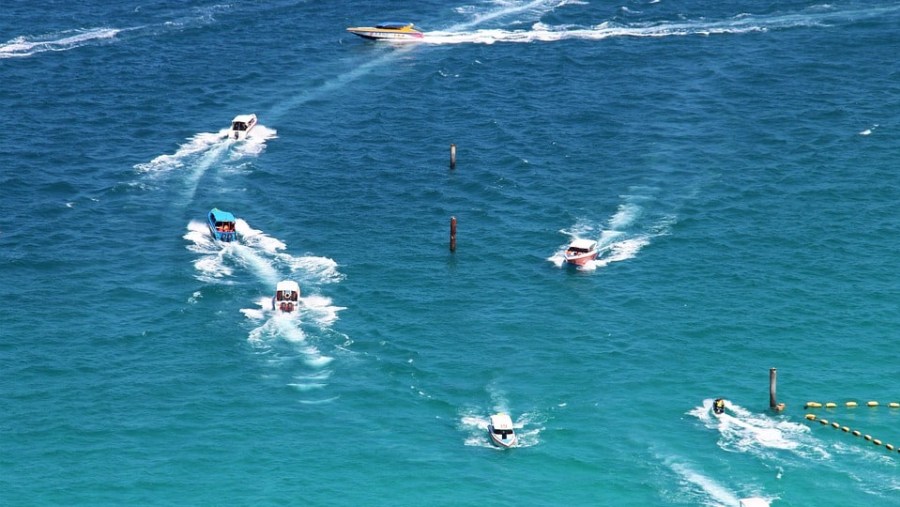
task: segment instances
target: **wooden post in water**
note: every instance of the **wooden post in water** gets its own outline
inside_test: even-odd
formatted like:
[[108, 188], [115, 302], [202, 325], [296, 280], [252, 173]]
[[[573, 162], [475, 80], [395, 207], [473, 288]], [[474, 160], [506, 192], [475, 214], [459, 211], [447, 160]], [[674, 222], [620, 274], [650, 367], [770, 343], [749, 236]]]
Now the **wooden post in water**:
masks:
[[451, 217], [450, 224], [450, 251], [455, 253], [456, 247], [456, 237], [457, 221], [456, 217]]
[[780, 412], [785, 408], [786, 405], [777, 403], [776, 395], [777, 373], [777, 368], [770, 368], [769, 373], [770, 409]]
[[450, 148], [450, 169], [455, 169], [456, 163], [456, 145], [451, 143]]

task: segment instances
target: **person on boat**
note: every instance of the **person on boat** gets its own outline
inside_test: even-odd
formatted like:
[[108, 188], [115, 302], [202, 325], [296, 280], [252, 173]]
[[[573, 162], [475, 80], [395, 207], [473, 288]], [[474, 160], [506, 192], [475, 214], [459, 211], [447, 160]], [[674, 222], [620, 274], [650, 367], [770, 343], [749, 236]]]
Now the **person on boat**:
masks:
[[719, 398], [714, 401], [713, 408], [715, 414], [720, 414], [724, 413], [725, 409], [725, 403], [724, 399], [720, 398]]

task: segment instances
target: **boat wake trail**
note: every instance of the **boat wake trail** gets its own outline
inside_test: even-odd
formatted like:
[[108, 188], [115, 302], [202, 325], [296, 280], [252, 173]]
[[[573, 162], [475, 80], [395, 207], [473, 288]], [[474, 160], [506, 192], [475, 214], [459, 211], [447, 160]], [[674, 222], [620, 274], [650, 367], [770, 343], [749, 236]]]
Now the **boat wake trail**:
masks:
[[742, 407], [726, 401], [726, 412], [717, 417], [712, 415], [712, 399], [706, 399], [701, 406], [695, 408], [687, 413], [696, 417], [708, 428], [717, 430], [720, 436], [718, 444], [720, 448], [730, 451], [748, 453], [767, 459], [777, 458], [784, 451], [808, 459], [825, 459], [831, 457], [826, 448], [812, 438], [808, 427], [782, 418], [753, 413]]
[[[569, 230], [561, 230], [560, 232], [570, 237], [570, 241], [575, 239], [586, 238], [597, 240], [601, 252], [596, 259], [583, 265], [579, 269], [589, 271], [608, 266], [613, 263], [632, 259], [656, 237], [668, 235], [676, 220], [675, 216], [667, 214], [654, 214], [645, 208], [644, 203], [653, 199], [642, 195], [625, 196], [625, 202], [620, 204], [615, 214], [608, 219], [605, 225], [594, 224], [587, 221], [580, 221]], [[568, 243], [561, 246], [548, 260], [558, 267], [563, 267], [565, 263], [565, 251]]]
[[[368, 60], [356, 67], [327, 81], [315, 89], [304, 90], [274, 106], [266, 113], [266, 117], [277, 119], [294, 109], [306, 103], [320, 98], [335, 90], [340, 89], [359, 78], [370, 73], [375, 69], [391, 63], [401, 58], [409, 51], [413, 51], [416, 44], [401, 43], [392, 46], [393, 50], [376, 58]], [[435, 32], [436, 34], [453, 33], [460, 30], [466, 30], [483, 23], [508, 16], [523, 13], [531, 13], [537, 17], [560, 5], [566, 4], [570, 0], [534, 0], [520, 5], [507, 4], [501, 9], [475, 15], [472, 20], [452, 26], [449, 32]], [[437, 40], [431, 42], [436, 44], [441, 43], [439, 35]], [[428, 34], [424, 40], [428, 41]]]
[[[823, 473], [847, 475], [862, 493], [880, 498], [895, 495], [898, 485], [895, 460], [874, 446], [848, 442], [826, 426], [823, 434], [818, 434], [802, 423], [793, 422], [785, 416], [773, 416], [753, 412], [726, 400], [726, 412], [718, 416], [712, 414], [713, 399], [704, 399], [701, 405], [686, 413], [695, 417], [707, 428], [719, 432], [718, 447], [726, 451], [746, 454], [760, 459], [769, 469], [777, 469], [779, 479], [783, 470], [796, 468], [796, 460], [801, 460], [805, 469], [818, 470]], [[885, 464], [885, 470], [871, 470], [865, 477], [855, 473], [855, 462], [868, 465], [879, 462]]]
[[[343, 277], [332, 259], [313, 256], [294, 256], [286, 252], [287, 246], [284, 242], [250, 226], [244, 219], [237, 218], [234, 225], [239, 240], [224, 244], [213, 239], [206, 223], [199, 221], [191, 221], [184, 236], [189, 243], [186, 248], [197, 255], [194, 264], [197, 279], [208, 284], [237, 284], [237, 273], [249, 273], [266, 296], [255, 298], [255, 307], [240, 309], [253, 326], [248, 335], [248, 342], [269, 367], [267, 375], [276, 378], [293, 389], [306, 392], [324, 389], [331, 374], [328, 368], [335, 353], [346, 349], [350, 342], [349, 338], [331, 330], [343, 307], [336, 306], [330, 298], [317, 292], [322, 285], [339, 282]], [[302, 293], [297, 310], [291, 314], [278, 313], [273, 310], [271, 297], [276, 283], [283, 279], [292, 279], [300, 284]], [[334, 352], [321, 352], [320, 347], [332, 348]], [[195, 294], [194, 299], [200, 298], [203, 294]], [[308, 402], [323, 402], [315, 399]]]
[[[493, 44], [498, 42], [513, 43], [552, 42], [564, 40], [598, 40], [621, 37], [665, 37], [704, 36], [724, 34], [740, 34], [800, 28], [841, 26], [850, 23], [874, 19], [900, 12], [900, 6], [889, 6], [869, 9], [845, 10], [829, 10], [771, 15], [739, 14], [731, 18], [719, 21], [704, 19], [682, 21], [655, 21], [623, 24], [609, 21], [590, 26], [576, 26], [570, 25], [554, 26], [535, 21], [530, 30], [483, 29], [471, 31], [465, 31], [487, 20], [494, 19], [502, 15], [486, 16], [444, 31], [427, 32], [422, 42], [433, 44]], [[548, 2], [533, 2], [527, 5], [534, 9]], [[529, 10], [522, 6], [518, 11]]]
[[[672, 459], [665, 459], [665, 464], [679, 477], [682, 490], [679, 494], [693, 505], [701, 505], [721, 507], [733, 507], [738, 506], [743, 495], [731, 490], [713, 478], [697, 470], [691, 466]], [[764, 497], [758, 493], [760, 487], [749, 485], [741, 489], [747, 489], [755, 492], [749, 494], [758, 499], [763, 500], [767, 504], [776, 498]]]
[[228, 128], [223, 129], [216, 133], [199, 133], [191, 137], [172, 154], [160, 155], [149, 162], [136, 164], [134, 169], [152, 179], [163, 179], [175, 174], [182, 175], [187, 202], [193, 199], [200, 182], [206, 172], [217, 163], [236, 163], [247, 157], [255, 157], [264, 151], [267, 141], [277, 137], [277, 131], [258, 124], [253, 130], [253, 135], [242, 141], [238, 141], [228, 138]]
[[128, 29], [106, 28], [94, 28], [90, 29], [76, 29], [35, 36], [19, 36], [4, 43], [0, 44], [0, 59], [29, 57], [41, 53], [51, 51], [56, 52], [69, 50], [88, 45], [96, 45], [111, 42], [119, 34]]
[[[48, 52], [62, 52], [88, 46], [96, 46], [115, 43], [127, 38], [140, 37], [166, 36], [174, 31], [182, 32], [185, 28], [210, 24], [214, 22], [216, 13], [229, 7], [223, 6], [207, 6], [203, 7], [191, 7], [183, 11], [182, 15], [173, 18], [153, 20], [143, 25], [123, 28], [103, 27], [67, 29], [38, 35], [20, 35], [0, 44], [0, 59], [19, 58], [29, 57]], [[167, 16], [171, 16], [171, 12], [167, 11]]]
[[[488, 434], [489, 415], [501, 411], [496, 409], [484, 408], [482, 409], [470, 409], [461, 414], [457, 427], [465, 435], [463, 444], [467, 446], [482, 447], [500, 450], [500, 448], [491, 444]], [[518, 441], [517, 447], [531, 447], [540, 444], [540, 434], [544, 427], [545, 418], [539, 414], [529, 413], [524, 413], [512, 422]]]

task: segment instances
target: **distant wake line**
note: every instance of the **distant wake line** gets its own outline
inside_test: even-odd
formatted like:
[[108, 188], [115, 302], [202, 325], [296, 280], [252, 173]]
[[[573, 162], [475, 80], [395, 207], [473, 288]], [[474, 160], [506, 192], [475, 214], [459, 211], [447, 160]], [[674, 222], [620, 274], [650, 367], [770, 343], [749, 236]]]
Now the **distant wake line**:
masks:
[[[422, 42], [433, 44], [454, 44], [471, 43], [492, 44], [498, 42], [527, 43], [532, 42], [548, 42], [564, 40], [599, 40], [616, 37], [661, 37], [730, 34], [737, 34], [819, 26], [839, 26], [858, 21], [879, 18], [888, 14], [900, 12], [900, 5], [862, 10], [790, 14], [775, 16], [758, 16], [742, 14], [728, 20], [714, 21], [638, 23], [626, 25], [604, 22], [591, 27], [559, 26], [555, 27], [536, 22], [530, 30], [487, 29], [465, 32], [458, 30], [469, 28], [487, 19], [491, 19], [500, 16], [484, 16], [473, 22], [462, 24], [448, 30], [427, 32]], [[546, 2], [533, 2], [528, 6], [536, 6]]]
[[[276, 121], [289, 111], [305, 103], [316, 99], [332, 91], [340, 88], [363, 76], [368, 74], [374, 69], [394, 61], [407, 51], [411, 50], [415, 44], [405, 44], [401, 46], [396, 46], [396, 50], [362, 64], [345, 73], [341, 74], [312, 90], [306, 90], [286, 99], [272, 107], [264, 116], [270, 120]], [[536, 19], [570, 0], [534, 0], [520, 5], [506, 5], [497, 10], [477, 15], [473, 20], [451, 26], [448, 32], [432, 32], [439, 34], [443, 33], [452, 34], [456, 31], [469, 29], [492, 20], [523, 12], [534, 11]], [[442, 43], [436, 40], [431, 41], [426, 37], [426, 42]], [[463, 40], [458, 42], [472, 42]]]
[[207, 24], [213, 21], [212, 14], [218, 8], [213, 8], [192, 9], [188, 15], [177, 19], [139, 26], [122, 28], [102, 27], [69, 29], [38, 35], [22, 35], [0, 44], [0, 59], [19, 58], [29, 57], [47, 52], [62, 52], [88, 46], [113, 43], [118, 41], [120, 35], [130, 32], [152, 36], [167, 33], [197, 24]]
[[91, 29], [68, 30], [52, 34], [31, 37], [25, 36], [19, 36], [0, 45], [0, 59], [26, 57], [49, 51], [64, 51], [92, 44], [97, 44], [115, 38], [124, 29], [108, 28], [95, 28]]

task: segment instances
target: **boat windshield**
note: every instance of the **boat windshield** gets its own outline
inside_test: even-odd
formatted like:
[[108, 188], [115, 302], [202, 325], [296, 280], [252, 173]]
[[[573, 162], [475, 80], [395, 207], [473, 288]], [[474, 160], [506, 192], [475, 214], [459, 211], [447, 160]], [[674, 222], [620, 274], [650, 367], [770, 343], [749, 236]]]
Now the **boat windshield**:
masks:
[[243, 122], [237, 121], [232, 123], [232, 130], [239, 131], [243, 131], [247, 130], [247, 125]]
[[232, 222], [216, 222], [216, 229], [220, 232], [231, 232], [235, 230], [234, 223]]
[[583, 248], [571, 247], [573, 248], [569, 248], [568, 251], [570, 253], [586, 253], [589, 251], [588, 250]]

